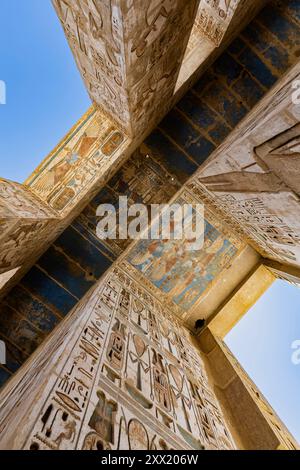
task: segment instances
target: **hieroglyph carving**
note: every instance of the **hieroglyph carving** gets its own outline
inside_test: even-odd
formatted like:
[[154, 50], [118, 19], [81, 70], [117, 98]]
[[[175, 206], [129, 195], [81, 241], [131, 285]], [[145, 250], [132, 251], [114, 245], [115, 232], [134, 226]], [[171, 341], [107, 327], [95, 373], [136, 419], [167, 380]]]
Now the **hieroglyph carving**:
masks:
[[[24, 416], [21, 433], [14, 437], [12, 448], [39, 449], [83, 449], [87, 450], [116, 449], [199, 449], [203, 447], [215, 449], [232, 449], [234, 445], [216, 398], [211, 390], [200, 354], [192, 344], [188, 333], [165, 307], [117, 266], [95, 289], [93, 293], [74, 312], [76, 329], [69, 332], [69, 338], [64, 339], [65, 349], [60, 349], [59, 359], [54, 363], [49, 357], [48, 369], [49, 375], [43, 389], [39, 388], [38, 380], [32, 383], [32, 396], [22, 403]], [[34, 399], [37, 392], [39, 396], [38, 404]], [[5, 406], [2, 415], [8, 412]]]
[[77, 0], [76, 2], [68, 0], [53, 0], [54, 6], [60, 19], [79, 68], [92, 100], [97, 104], [127, 132], [131, 135], [142, 133], [165, 113], [173, 95], [177, 78], [197, 10], [199, 0], [138, 0], [134, 2], [130, 0]]
[[300, 143], [299, 106], [292, 104], [293, 83], [299, 76], [300, 65], [298, 63], [263, 100], [257, 109], [252, 112], [248, 116], [211, 157], [206, 165], [198, 171], [188, 184], [190, 189], [203, 195], [209, 200], [215, 201], [215, 205], [225, 214], [231, 217], [236, 228], [243, 231], [246, 236], [263, 255], [278, 261], [299, 266], [300, 262], [300, 210], [299, 199]]
[[195, 22], [194, 29], [201, 32], [217, 46], [219, 46], [224, 36], [237, 7], [241, 1], [239, 0], [201, 0]]
[[0, 274], [6, 272], [19, 266], [27, 259], [29, 259], [38, 246], [45, 242], [51, 233], [52, 228], [57, 220], [57, 215], [41, 201], [37, 198], [25, 187], [19, 184], [8, 181], [0, 178], [0, 243], [1, 247], [0, 262]]
[[113, 164], [116, 152], [121, 150], [123, 144], [126, 144], [126, 139], [123, 133], [118, 130], [115, 125], [100, 112], [92, 107], [88, 113], [81, 119], [61, 143], [45, 160], [26, 182], [33, 192], [37, 195], [59, 214], [64, 214], [72, 209], [97, 182], [101, 181], [101, 179]]

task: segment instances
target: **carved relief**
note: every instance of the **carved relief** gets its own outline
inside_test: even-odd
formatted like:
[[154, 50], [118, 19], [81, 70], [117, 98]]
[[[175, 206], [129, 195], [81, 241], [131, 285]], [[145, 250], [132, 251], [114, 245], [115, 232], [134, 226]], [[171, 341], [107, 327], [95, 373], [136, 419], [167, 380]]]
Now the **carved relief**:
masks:
[[110, 450], [111, 448], [110, 446], [101, 439], [99, 437], [97, 433], [92, 433], [92, 432], [86, 435], [83, 445], [82, 450], [96, 450], [100, 451], [105, 450]]
[[300, 124], [296, 124], [296, 125], [279, 134], [265, 143], [259, 146], [254, 149], [254, 157], [263, 170], [274, 173], [279, 178], [290, 188], [299, 195], [300, 193]]
[[125, 342], [126, 328], [117, 318], [115, 325], [113, 326], [107, 352], [107, 358], [110, 364], [114, 369], [121, 370], [123, 365], [124, 358], [125, 352]]
[[149, 388], [150, 380], [150, 372], [149, 349], [148, 345], [141, 336], [132, 333], [129, 338], [127, 362], [126, 367], [126, 386], [130, 394], [144, 407], [150, 409], [152, 405], [149, 398], [150, 386]]
[[152, 350], [152, 362], [154, 394], [157, 402], [162, 407], [169, 412], [171, 411], [171, 406], [170, 393], [167, 373], [166, 368], [164, 364], [164, 360], [162, 355], [158, 353], [154, 350]]
[[[80, 428], [78, 425], [80, 421], [85, 414], [89, 401], [92, 386], [96, 378], [101, 354], [109, 317], [103, 308], [101, 301], [95, 304], [89, 319], [80, 333], [72, 352], [65, 365], [64, 369], [56, 381], [56, 384], [47, 401], [40, 422], [38, 419], [33, 439], [33, 443], [38, 443], [41, 448], [59, 449], [63, 449], [75, 446]], [[95, 414], [93, 424], [96, 420]], [[69, 436], [69, 440], [64, 435]]]
[[[98, 394], [99, 400], [94, 412], [89, 423], [89, 427], [95, 430], [97, 434], [106, 444], [109, 443], [114, 444], [115, 434], [114, 430], [115, 424], [115, 417], [117, 410], [117, 405], [114, 401], [107, 400], [105, 394], [99, 390]], [[97, 443], [98, 448], [100, 443]]]
[[92, 100], [103, 108], [127, 133], [137, 135], [144, 132], [147, 126], [155, 123], [161, 116], [163, 108], [171, 101], [174, 91], [177, 77], [197, 8], [198, 0], [190, 0], [184, 3], [170, 0], [139, 0], [135, 2], [112, 0], [101, 2], [79, 0], [73, 3], [68, 0], [52, 0], [57, 12]]
[[224, 36], [232, 18], [239, 3], [239, 0], [201, 0], [195, 22], [194, 28], [200, 31], [217, 46], [219, 46]]
[[128, 430], [129, 450], [149, 450], [149, 439], [147, 431], [142, 423], [135, 419], [134, 419], [130, 421], [128, 428]]
[[292, 82], [299, 77], [299, 65], [296, 65], [278, 85], [276, 89], [264, 99], [257, 110], [253, 111], [239, 129], [227, 139], [220, 150], [216, 151], [209, 161], [188, 184], [188, 187], [208, 200], [213, 201], [220, 212], [231, 219], [230, 224], [252, 243], [262, 255], [282, 262], [299, 266], [300, 260], [300, 240], [299, 171], [300, 167], [299, 146], [299, 135], [300, 129], [297, 111], [291, 100]]
[[82, 192], [92, 185], [101, 175], [109, 160], [122, 145], [125, 141], [125, 137], [100, 111], [96, 111], [92, 108], [69, 134], [59, 147], [52, 152], [46, 159], [41, 167], [36, 170], [27, 182], [32, 190], [36, 194], [60, 214], [70, 210], [83, 196]]
[[[22, 433], [15, 433], [10, 444], [11, 448], [40, 449], [80, 449], [91, 450], [114, 449], [199, 449], [204, 445], [219, 448], [226, 447], [220, 434], [228, 433], [228, 449], [233, 445], [217, 401], [212, 391], [201, 395], [201, 403], [209, 416], [210, 430], [209, 440], [204, 437], [204, 413], [200, 414], [197, 410], [200, 392], [189, 386], [192, 375], [190, 368], [197, 372], [199, 383], [206, 390], [210, 389], [200, 356], [189, 341], [186, 331], [165, 307], [123, 270], [115, 268], [71, 314], [57, 350], [55, 362], [45, 359], [41, 368], [35, 371], [37, 382], [30, 396], [26, 394], [26, 401], [16, 414], [23, 412]], [[163, 335], [159, 334], [155, 337], [148, 328], [150, 313], [156, 317], [156, 321], [151, 320], [153, 330], [164, 322], [166, 330], [174, 332], [172, 344], [176, 356], [165, 349]], [[14, 387], [7, 396], [6, 403], [1, 409], [0, 419], [6, 419], [10, 395], [14, 393]], [[143, 329], [137, 320], [137, 314], [141, 314], [143, 319], [147, 318]], [[18, 380], [15, 386], [21, 398], [22, 392]], [[8, 434], [1, 434], [0, 446]], [[30, 372], [29, 385], [35, 379]], [[48, 379], [39, 380], [41, 372]], [[126, 317], [123, 309], [125, 301]], [[35, 400], [36, 393], [40, 399]]]
[[37, 248], [47, 242], [53, 229], [56, 224], [56, 213], [49, 208], [38, 199], [25, 187], [19, 184], [2, 179], [0, 179], [0, 225], [1, 229], [0, 240], [1, 245], [0, 264], [0, 274], [22, 265], [27, 260], [36, 252]]

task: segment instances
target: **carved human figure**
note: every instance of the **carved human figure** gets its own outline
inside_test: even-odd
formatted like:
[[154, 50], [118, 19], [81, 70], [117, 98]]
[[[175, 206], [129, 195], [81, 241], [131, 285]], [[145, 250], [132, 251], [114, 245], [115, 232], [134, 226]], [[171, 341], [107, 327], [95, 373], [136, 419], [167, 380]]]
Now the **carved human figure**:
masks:
[[109, 342], [107, 350], [107, 358], [112, 367], [120, 371], [122, 368], [124, 360], [126, 341], [125, 343], [126, 335], [126, 329], [125, 325], [120, 322], [120, 320], [116, 319], [111, 333]]
[[117, 411], [117, 404], [111, 400], [106, 398], [105, 394], [99, 390], [97, 394], [99, 399], [98, 403], [95, 409], [89, 422], [89, 427], [95, 431], [96, 431], [97, 435], [103, 439], [107, 443], [114, 444], [115, 440], [115, 418]]
[[42, 174], [35, 185], [35, 190], [41, 195], [50, 193], [54, 189], [57, 184], [63, 180], [70, 170], [76, 168], [80, 163], [88, 154], [91, 148], [97, 140], [98, 136], [90, 136], [88, 130], [82, 134], [73, 148], [64, 147], [61, 159], [50, 168]]
[[39, 428], [30, 443], [28, 448], [38, 448], [40, 443], [44, 443], [51, 449], [59, 450], [62, 449], [63, 445], [70, 445], [74, 442], [77, 426], [75, 421], [70, 413], [66, 411], [55, 402], [53, 401], [45, 410], [39, 422]]
[[152, 348], [152, 363], [153, 383], [155, 399], [160, 406], [167, 411], [171, 410], [170, 390], [169, 387], [168, 378], [166, 373], [166, 369], [163, 363], [163, 359], [162, 355], [157, 352]]
[[[254, 162], [239, 171], [228, 172], [204, 177], [200, 177], [199, 181], [205, 185], [210, 190], [216, 192], [229, 192], [227, 193], [241, 192], [250, 193], [287, 191], [289, 187], [299, 195], [300, 179], [300, 125], [299, 123], [258, 146], [253, 149]], [[261, 171], [254, 171], [258, 164]]]

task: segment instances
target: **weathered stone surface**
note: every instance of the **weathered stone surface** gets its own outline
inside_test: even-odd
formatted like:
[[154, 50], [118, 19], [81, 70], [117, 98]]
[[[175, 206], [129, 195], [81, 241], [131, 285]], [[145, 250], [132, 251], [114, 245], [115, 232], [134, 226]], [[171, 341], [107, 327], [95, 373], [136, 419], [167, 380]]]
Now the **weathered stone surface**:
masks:
[[[290, 16], [291, 7], [296, 11], [295, 5], [290, 2], [272, 2], [243, 32], [176, 107], [153, 132], [101, 191], [99, 190], [109, 176], [126, 157], [124, 147], [117, 150], [106, 162], [91, 185], [82, 185], [75, 198], [70, 200], [64, 210], [60, 213], [61, 219], [57, 225], [60, 232], [53, 231], [53, 240], [63, 232], [42, 258], [39, 258], [46, 246], [30, 259], [30, 263], [21, 267], [6, 285], [7, 290], [23, 277], [21, 285], [27, 289], [33, 301], [37, 297], [47, 310], [52, 310], [59, 320], [66, 315], [76, 303], [129, 245], [130, 240], [101, 241], [96, 236], [96, 208], [102, 203], [116, 204], [119, 196], [128, 195], [130, 202], [157, 203], [166, 203], [208, 157], [252, 107], [261, 99], [267, 89], [266, 84], [278, 80], [289, 66], [298, 61], [296, 41], [297, 37], [296, 15]], [[200, 299], [199, 308], [206, 319], [240, 282], [238, 275], [245, 277], [259, 258], [255, 251], [248, 248], [237, 257], [241, 260], [222, 272]], [[69, 146], [67, 137], [46, 160], [28, 181], [34, 191], [34, 184], [45, 177], [52, 163], [52, 157], [64, 154], [64, 146]], [[217, 217], [227, 223], [232, 219], [228, 213], [220, 213], [217, 199], [206, 197], [203, 193], [198, 196], [206, 203], [211, 205]], [[241, 26], [235, 14], [226, 35], [232, 38]], [[56, 192], [62, 192], [65, 183], [69, 184], [69, 176], [61, 172], [61, 183], [56, 185]], [[197, 307], [185, 317], [191, 329], [197, 318]], [[11, 291], [4, 302], [11, 304], [19, 297], [20, 289]], [[19, 313], [24, 321], [28, 321], [28, 309], [25, 305]], [[244, 5], [243, 12], [251, 15], [257, 6], [252, 3], [251, 7]], [[233, 228], [242, 239], [246, 235], [236, 223]], [[52, 198], [51, 192], [38, 192], [40, 198]], [[49, 330], [40, 333], [35, 322], [31, 326], [36, 329], [36, 336], [48, 334]], [[77, 170], [85, 171], [83, 158]], [[76, 133], [83, 118], [70, 134]], [[82, 214], [70, 225], [74, 218], [82, 209]], [[111, 122], [103, 115], [103, 122]], [[239, 19], [242, 12], [236, 11]], [[5, 305], [1, 306], [1, 311], [5, 311]], [[202, 47], [195, 45], [195, 51]]]
[[257, 450], [295, 450], [299, 448], [298, 444], [281, 421], [265, 398], [259, 391], [253, 382], [241, 366], [223, 341], [217, 336], [213, 334], [209, 326], [200, 335], [198, 341], [203, 352], [207, 360], [206, 363], [213, 383], [218, 390], [218, 397], [223, 406], [226, 411], [226, 417], [231, 423], [233, 435], [236, 439], [240, 449]]
[[300, 229], [299, 178], [300, 164], [298, 148], [299, 144], [299, 108], [292, 100], [294, 89], [293, 84], [300, 79], [300, 66], [298, 62], [290, 71], [272, 90], [236, 129], [225, 142], [211, 157], [205, 166], [199, 170], [189, 185], [206, 194], [208, 198], [214, 199], [217, 206], [226, 214], [231, 214], [236, 226], [240, 225], [244, 232], [263, 255], [278, 261], [299, 266], [300, 262]]
[[[116, 266], [80, 304], [47, 342], [4, 389], [0, 396], [0, 449], [82, 449], [86, 450], [115, 449], [149, 450], [182, 449], [232, 449], [235, 445], [226, 425], [218, 402], [210, 386], [201, 356], [191, 342], [189, 333], [184, 329], [167, 308], [146, 289], [132, 280], [128, 274]], [[18, 421], [18, 432], [13, 432]]]
[[49, 155], [27, 180], [26, 183], [34, 193], [59, 214], [65, 216], [69, 214], [92, 190], [93, 186], [109, 176], [107, 174], [130, 142], [122, 132], [107, 118], [92, 106], [89, 111], [82, 117], [70, 132]]
[[247, 4], [247, 0], [222, 0], [218, 1], [208, 0], [201, 0], [200, 3], [195, 21], [194, 28], [211, 41], [214, 45], [219, 46], [226, 33], [228, 27], [238, 5]]
[[[103, 106], [103, 111], [93, 106], [68, 135], [26, 182], [29, 187], [19, 190], [36, 201], [25, 215], [26, 231], [15, 224], [15, 216], [24, 217], [22, 204], [15, 198], [16, 207], [2, 205], [3, 217], [0, 224], [4, 235], [17, 231], [4, 247], [6, 269], [15, 268], [0, 278], [5, 283], [10, 275], [24, 273], [28, 266], [18, 251], [24, 240], [30, 254], [34, 234], [38, 233], [34, 255], [38, 258], [48, 241], [43, 224], [48, 211], [57, 218], [51, 236], [54, 240], [86, 204], [90, 203], [74, 223], [59, 237], [1, 306], [0, 335], [8, 344], [8, 364], [0, 369], [0, 381], [4, 382], [29, 356], [78, 301], [78, 305], [13, 378], [0, 395], [0, 447], [5, 448], [56, 449], [198, 449], [203, 445], [208, 449], [249, 448], [293, 448], [297, 445], [254, 386], [244, 376], [219, 339], [209, 358], [218, 373], [216, 383], [208, 378], [204, 364], [181, 320], [192, 330], [199, 315], [207, 320], [226, 301], [227, 327], [232, 319], [228, 312], [232, 305], [228, 299], [239, 283], [246, 287], [245, 278], [261, 258], [244, 242], [248, 240], [264, 255], [280, 261], [267, 267], [277, 276], [296, 282], [299, 274], [298, 180], [299, 112], [288, 100], [287, 82], [283, 81], [232, 135], [207, 165], [202, 166], [214, 150], [263, 95], [298, 57], [297, 19], [286, 18], [295, 5], [278, 3], [271, 21], [266, 13], [245, 31], [212, 68], [207, 79], [201, 80], [167, 117], [109, 183], [103, 192], [96, 194], [117, 170], [176, 99], [177, 86], [188, 86], [190, 77], [216, 57], [215, 51], [227, 35], [231, 37], [242, 7], [248, 12], [249, 1], [202, 1], [183, 63], [184, 73], [177, 79], [197, 2], [150, 1], [145, 19], [139, 3], [54, 0], [92, 97]], [[207, 204], [206, 225], [208, 235], [202, 252], [188, 254], [183, 243], [170, 243], [167, 249], [160, 244], [161, 256], [145, 243], [100, 242], [95, 239], [95, 208], [103, 201], [114, 202], [120, 194], [128, 194], [132, 202], [141, 201], [147, 204], [173, 200], [203, 201]], [[228, 427], [231, 417], [223, 413], [212, 387], [224, 387], [224, 395], [232, 410], [236, 398], [240, 396], [239, 415], [232, 437]], [[26, 239], [28, 221], [34, 212], [42, 221]], [[100, 283], [99, 278], [126, 249], [123, 257]], [[174, 195], [200, 165], [199, 173]], [[247, 441], [244, 434], [254, 429], [256, 435]], [[245, 417], [251, 419], [251, 425], [240, 426]], [[42, 203], [36, 196], [45, 202], [46, 214], [41, 214]], [[16, 253], [12, 265], [6, 262], [12, 259], [10, 248]], [[283, 263], [294, 263], [289, 272]], [[299, 77], [292, 71], [287, 80]], [[203, 50], [197, 56], [193, 53], [201, 46]], [[246, 301], [235, 307], [233, 316]]]
[[53, 0], [54, 4], [92, 100], [96, 103], [130, 135], [136, 135], [143, 132], [160, 118], [173, 95], [177, 78], [198, 7], [199, 0], [176, 1], [166, 0], [140, 0], [133, 2], [116, 0], [94, 1], [87, 2], [83, 0], [72, 2], [65, 0]]
[[51, 237], [51, 232], [57, 221], [57, 214], [35, 196], [24, 186], [4, 179], [0, 179], [0, 227], [1, 231], [0, 238], [1, 247], [0, 264], [0, 275], [17, 268], [30, 258], [35, 251], [37, 245], [42, 244]]

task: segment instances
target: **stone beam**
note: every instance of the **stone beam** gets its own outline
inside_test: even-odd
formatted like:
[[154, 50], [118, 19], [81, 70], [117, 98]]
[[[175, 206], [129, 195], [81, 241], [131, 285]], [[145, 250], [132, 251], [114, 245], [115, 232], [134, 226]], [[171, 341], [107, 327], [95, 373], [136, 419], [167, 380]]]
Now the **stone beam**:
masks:
[[181, 96], [195, 83], [196, 83], [206, 67], [214, 61], [219, 55], [268, 2], [270, 0], [242, 0], [232, 2], [228, 1], [218, 1], [202, 0], [200, 3], [183, 61], [180, 71], [176, 86], [174, 100], [178, 101], [178, 95]]
[[11, 182], [1, 178], [0, 181], [0, 226], [1, 230], [0, 241], [1, 246], [0, 263], [0, 275], [16, 269], [20, 266], [32, 256], [38, 246], [51, 238], [53, 228], [57, 223], [57, 216], [54, 212], [35, 196], [31, 192], [28, 188], [20, 184]]
[[207, 320], [207, 324], [214, 335], [223, 339], [247, 313], [265, 293], [269, 289], [276, 279], [275, 275], [270, 272], [264, 265], [261, 259], [253, 269], [246, 277], [242, 278], [240, 284], [230, 294], [219, 307]]
[[203, 36], [207, 37], [217, 48], [221, 43], [226, 33], [232, 19], [239, 4], [249, 4], [248, 0], [201, 0], [195, 20], [193, 32], [198, 32]]
[[29, 257], [25, 258], [22, 266], [0, 275], [0, 297], [4, 296], [24, 275], [49, 246], [64, 230], [83, 209], [86, 205], [99, 191], [101, 186], [105, 184], [128, 158], [139, 144], [139, 140], [133, 142], [120, 131], [111, 120], [106, 117], [100, 110], [92, 106], [73, 127], [69, 132], [45, 159], [41, 163], [28, 178], [23, 185], [17, 185], [21, 192], [23, 189], [24, 201], [29, 193], [48, 210], [50, 214], [54, 214], [55, 223], [49, 231], [49, 237], [31, 236], [35, 239], [34, 250]]
[[92, 101], [98, 105], [130, 136], [140, 134], [157, 122], [164, 115], [173, 96], [180, 69], [199, 4], [199, 0], [139, 0], [135, 1], [107, 0], [52, 0], [59, 17]]
[[[117, 170], [133, 152], [143, 140], [143, 135], [136, 136], [132, 139], [127, 136], [119, 125], [101, 109], [93, 105], [82, 117], [56, 147], [43, 161], [26, 181], [26, 183], [36, 195], [48, 204], [65, 219], [71, 214], [78, 213], [100, 188]], [[192, 36], [190, 38], [190, 52], [202, 52], [195, 57], [188, 53], [182, 66], [183, 75], [180, 84], [177, 80], [177, 93], [173, 97], [171, 105], [174, 105], [188, 88], [189, 81], [195, 70], [199, 70], [198, 78], [208, 68], [210, 64], [224, 48], [224, 44], [218, 48], [201, 33], [198, 28], [194, 27]], [[226, 44], [234, 38], [265, 2], [245, 0], [244, 2], [240, 2], [226, 34]], [[65, 22], [70, 20], [71, 7], [78, 5], [82, 0], [68, 4], [68, 0], [56, 1], [56, 8], [61, 12], [64, 4], [67, 14]], [[153, 127], [149, 124], [146, 134], [150, 133]]]
[[[25, 183], [35, 195], [57, 212], [60, 218], [56, 228], [52, 233], [52, 242], [64, 230], [113, 175], [132, 154], [143, 141], [146, 135], [139, 135], [132, 139], [125, 135], [124, 131], [98, 107], [92, 106], [48, 156], [42, 162]], [[228, 44], [255, 15], [267, 0], [246, 0], [243, 4], [240, 2], [220, 47], [217, 47], [198, 30], [194, 32], [195, 36], [190, 38], [191, 48], [182, 65], [180, 76], [177, 81], [176, 90], [169, 108], [176, 103], [196, 80], [202, 75]], [[34, 263], [48, 246], [43, 245], [38, 248], [35, 255], [27, 265], [18, 270], [6, 286], [6, 292], [25, 274], [30, 266]], [[0, 294], [3, 294], [2, 284], [0, 279]], [[153, 130], [149, 127], [146, 134]], [[203, 47], [203, 40], [207, 47]]]
[[265, 259], [264, 264], [269, 271], [275, 276], [280, 279], [290, 282], [292, 284], [297, 285], [295, 286], [300, 287], [300, 268], [288, 265], [285, 265], [281, 263], [267, 259]]
[[64, 220], [76, 209], [76, 215], [81, 209], [99, 190], [99, 185], [105, 183], [131, 153], [132, 149], [130, 140], [96, 107], [92, 106], [25, 182], [36, 195], [60, 215]]

